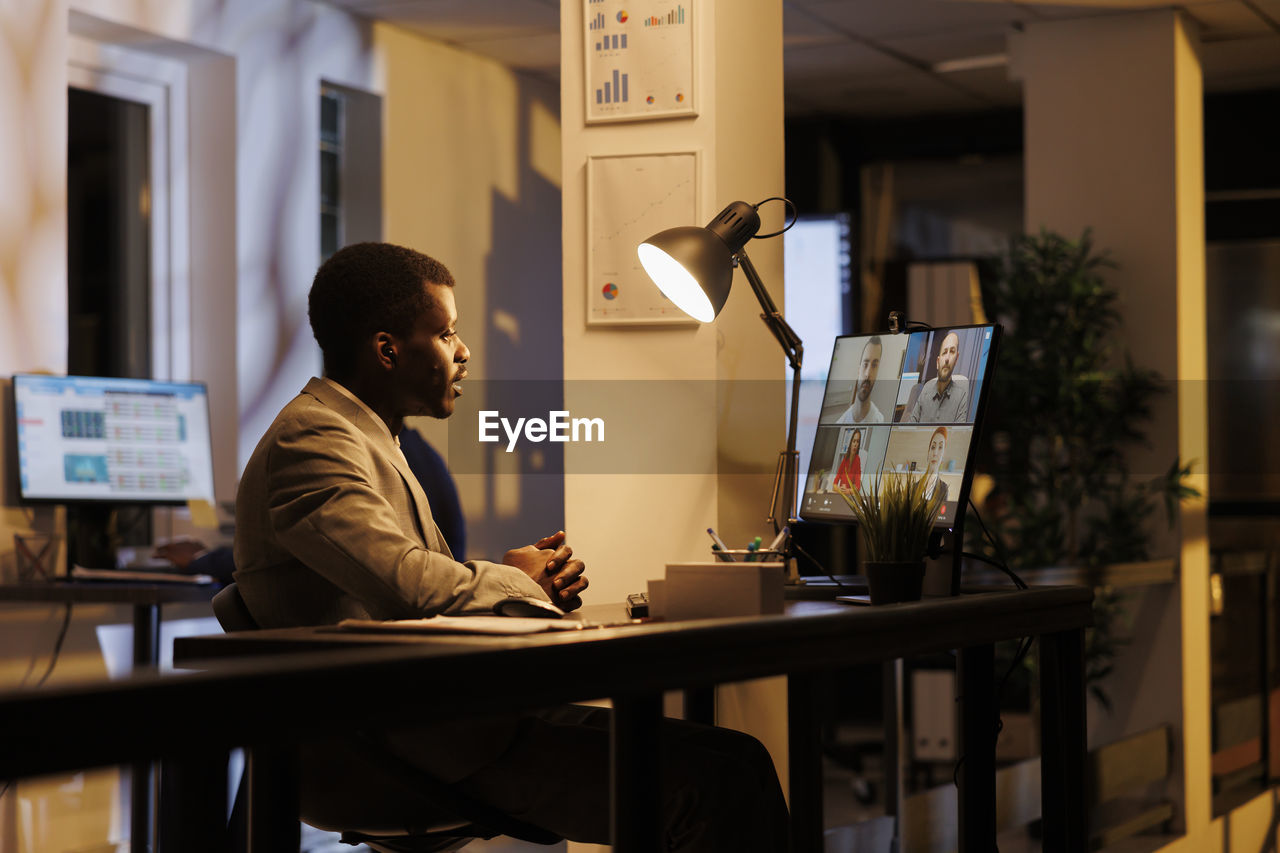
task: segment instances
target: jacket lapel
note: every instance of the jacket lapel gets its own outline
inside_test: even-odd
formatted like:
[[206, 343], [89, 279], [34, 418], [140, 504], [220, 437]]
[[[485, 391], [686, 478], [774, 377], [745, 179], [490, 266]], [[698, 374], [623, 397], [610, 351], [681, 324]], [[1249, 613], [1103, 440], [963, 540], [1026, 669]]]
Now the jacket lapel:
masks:
[[368, 414], [358, 405], [320, 379], [312, 378], [303, 390], [348, 420], [382, 451], [383, 456], [392, 463], [407, 487], [425, 543], [429, 549], [453, 557], [432, 516], [428, 500], [419, 482], [409, 466], [403, 454], [380, 425], [373, 422]]

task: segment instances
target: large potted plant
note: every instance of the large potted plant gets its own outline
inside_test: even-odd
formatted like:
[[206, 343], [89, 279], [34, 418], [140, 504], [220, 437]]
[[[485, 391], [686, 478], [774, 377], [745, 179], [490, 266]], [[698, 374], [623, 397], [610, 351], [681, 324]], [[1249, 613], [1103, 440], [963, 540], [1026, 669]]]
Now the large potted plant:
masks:
[[1154, 403], [1163, 390], [1158, 375], [1135, 365], [1121, 345], [1118, 294], [1103, 274], [1116, 266], [1095, 248], [1088, 229], [1076, 241], [1048, 231], [1016, 237], [995, 275], [983, 282], [987, 312], [1009, 330], [1001, 342], [999, 375], [984, 428], [985, 443], [978, 461], [986, 485], [982, 513], [1004, 548], [970, 530], [970, 549], [999, 558], [1019, 572], [1070, 566], [1099, 588], [1095, 601], [1095, 627], [1088, 633], [1088, 674], [1091, 690], [1105, 707], [1110, 701], [1098, 682], [1108, 674], [1123, 637], [1116, 631], [1122, 595], [1112, 588], [1111, 567], [1139, 563], [1151, 559], [1150, 519], [1162, 504], [1171, 526], [1180, 500], [1198, 493], [1184, 482], [1190, 471], [1175, 458], [1160, 476], [1142, 478], [1130, 471], [1126, 455], [1131, 448], [1144, 445]]
[[863, 569], [867, 578], [872, 605], [920, 600], [925, 569], [924, 560], [933, 526], [942, 502], [942, 490], [935, 487], [929, 495], [930, 483], [928, 477], [909, 474], [887, 474], [875, 480], [869, 489], [855, 491], [842, 487], [836, 489], [849, 505], [859, 525], [866, 556]]

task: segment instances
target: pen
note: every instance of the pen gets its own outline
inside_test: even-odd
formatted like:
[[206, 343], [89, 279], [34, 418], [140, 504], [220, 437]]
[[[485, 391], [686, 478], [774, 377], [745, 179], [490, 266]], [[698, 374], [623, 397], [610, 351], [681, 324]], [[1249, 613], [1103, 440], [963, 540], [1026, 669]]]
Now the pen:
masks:
[[[725, 544], [716, 533], [713, 528], [708, 527], [706, 532], [711, 538], [713, 542], [713, 549], [718, 548], [721, 552], [726, 552], [729, 550]], [[731, 555], [724, 553], [721, 558], [727, 561], [734, 561], [735, 558]]]
[[713, 543], [712, 550], [718, 560], [728, 562], [734, 561], [733, 556], [726, 553], [724, 551], [718, 544]]
[[762, 538], [760, 536], [756, 536], [753, 541], [749, 543], [746, 550], [751, 553], [746, 556], [746, 561], [751, 562], [756, 560], [757, 556], [755, 553], [759, 548], [762, 542]]
[[774, 540], [766, 550], [771, 551], [777, 551], [783, 544], [789, 532], [789, 526], [784, 526], [779, 532]]

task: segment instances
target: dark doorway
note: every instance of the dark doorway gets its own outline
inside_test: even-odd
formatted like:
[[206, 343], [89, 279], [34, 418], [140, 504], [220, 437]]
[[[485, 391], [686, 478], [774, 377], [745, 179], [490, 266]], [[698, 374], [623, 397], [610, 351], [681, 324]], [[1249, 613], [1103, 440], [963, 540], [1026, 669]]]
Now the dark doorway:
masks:
[[151, 371], [150, 334], [150, 258], [149, 107], [140, 103], [74, 88], [68, 89], [68, 374], [149, 378]]

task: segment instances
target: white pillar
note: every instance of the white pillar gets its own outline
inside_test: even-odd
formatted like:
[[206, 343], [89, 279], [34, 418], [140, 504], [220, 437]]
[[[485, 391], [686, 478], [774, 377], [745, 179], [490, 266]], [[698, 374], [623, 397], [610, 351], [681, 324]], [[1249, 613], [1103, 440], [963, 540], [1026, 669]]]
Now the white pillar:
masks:
[[[1148, 428], [1154, 448], [1130, 459], [1135, 473], [1152, 477], [1176, 457], [1195, 464], [1193, 482], [1207, 498], [1207, 444], [1202, 86], [1196, 32], [1180, 12], [1161, 10], [1069, 21], [1031, 23], [1015, 45], [1016, 67], [1025, 85], [1026, 231], [1033, 233], [1044, 227], [1075, 239], [1087, 225], [1120, 268], [1108, 276], [1119, 290], [1124, 339], [1137, 365], [1157, 371], [1173, 391], [1156, 409], [1157, 418]], [[1175, 549], [1180, 569], [1183, 765], [1188, 849], [1207, 849], [1211, 823], [1207, 524], [1202, 500], [1183, 506]], [[1152, 650], [1152, 656], [1176, 654], [1176, 637], [1172, 649]]]
[[[784, 356], [759, 317], [760, 309], [740, 271], [725, 309], [713, 324], [667, 328], [587, 327], [587, 167], [590, 156], [698, 151], [700, 159], [696, 221], [669, 225], [704, 225], [731, 200], [755, 202], [784, 194], [781, 0], [698, 0], [685, 4], [693, 15], [696, 117], [586, 125], [585, 121], [584, 0], [561, 0], [561, 120], [562, 128], [565, 403], [576, 416], [604, 406], [613, 417], [643, 420], [657, 433], [680, 424], [670, 443], [680, 445], [678, 466], [654, 457], [651, 473], [618, 473], [616, 446], [597, 467], [575, 472], [590, 450], [566, 444], [565, 519], [570, 542], [587, 563], [593, 601], [617, 601], [663, 575], [668, 562], [710, 559], [708, 527], [717, 527], [731, 544], [743, 546], [752, 535], [765, 535], [764, 521], [776, 457], [785, 442]], [[743, 705], [758, 709], [762, 727], [737, 715], [733, 721], [761, 736], [778, 759], [785, 755], [785, 702], [777, 690], [768, 701], [720, 701], [726, 712]], [[783, 304], [781, 238], [749, 243], [748, 251], [778, 306]], [[655, 399], [639, 390], [644, 379], [666, 388], [659, 406], [628, 406], [633, 399]], [[782, 226], [782, 207], [774, 202], [763, 209], [765, 232]]]
[[[577, 549], [608, 560], [593, 576], [593, 587], [606, 601], [643, 588], [647, 579], [661, 576], [666, 561], [710, 559], [706, 527], [724, 526], [733, 542], [765, 532], [763, 520], [776, 457], [784, 442], [784, 356], [759, 318], [759, 309], [741, 273], [737, 273], [731, 298], [715, 324], [669, 328], [587, 327], [587, 161], [590, 156], [696, 151], [700, 154], [698, 214], [693, 224], [703, 225], [730, 200], [753, 202], [784, 193], [781, 7], [779, 0], [737, 0], [720, 15], [715, 0], [693, 2], [697, 117], [590, 125], [584, 123], [583, 2], [563, 0], [561, 101], [563, 182], [564, 338], [566, 404], [571, 405], [575, 387], [595, 379], [619, 384], [641, 380], [702, 380], [697, 399], [673, 400], [663, 410], [632, 413], [664, 422], [687, 420], [686, 438], [704, 454], [696, 470], [617, 476], [608, 471], [566, 476], [566, 520]], [[727, 389], [729, 381], [774, 379], [753, 401], [764, 412], [760, 418], [732, 418], [719, 430], [719, 446], [708, 438], [718, 430], [714, 388]], [[783, 302], [781, 239], [751, 242], [747, 249], [778, 304]], [[725, 494], [723, 468], [746, 469], [754, 478], [751, 494]], [[781, 204], [764, 207], [765, 232], [782, 223]]]

